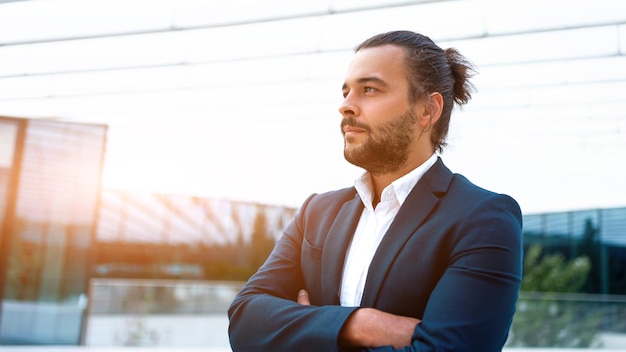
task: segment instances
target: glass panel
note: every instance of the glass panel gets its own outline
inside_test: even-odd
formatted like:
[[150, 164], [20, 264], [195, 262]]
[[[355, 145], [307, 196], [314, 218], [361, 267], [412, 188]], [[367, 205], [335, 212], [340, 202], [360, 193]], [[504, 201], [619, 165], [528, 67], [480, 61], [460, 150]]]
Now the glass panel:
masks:
[[531, 244], [536, 243], [543, 243], [544, 237], [545, 237], [544, 230], [544, 221], [545, 215], [539, 214], [535, 214], [531, 215], [527, 215], [523, 217], [523, 242], [525, 247]]
[[600, 221], [601, 223], [601, 238], [603, 242], [623, 247], [626, 247], [626, 208], [616, 208], [614, 209], [604, 209], [601, 211], [602, 217]]
[[[12, 172], [12, 167], [15, 150], [16, 141], [18, 129], [18, 124], [14, 122], [6, 120], [0, 120], [0, 235], [2, 230], [4, 222], [4, 218], [7, 210], [10, 181], [10, 177]], [[2, 242], [0, 238], [0, 245]]]
[[626, 294], [626, 208], [616, 208], [614, 209], [605, 209], [601, 210], [600, 231], [600, 240], [602, 244], [604, 265], [603, 280], [609, 293]]
[[554, 252], [563, 252], [568, 250], [569, 246], [569, 213], [552, 213], [543, 215], [544, 220], [543, 229], [544, 229], [542, 241], [541, 243], [543, 247], [543, 253], [546, 254]]
[[241, 287], [242, 282], [165, 280], [99, 279], [90, 281], [89, 313], [86, 318], [85, 331], [85, 346], [147, 346], [185, 348], [190, 347], [204, 347], [221, 351], [229, 347], [227, 330], [228, 326], [227, 309]]
[[572, 237], [579, 240], [588, 237], [592, 235], [591, 231], [597, 231], [599, 226], [598, 211], [596, 210], [589, 210], [587, 211], [583, 211], [573, 212], [572, 217]]
[[518, 301], [512, 327], [506, 347], [512, 350], [516, 348], [545, 351], [549, 348], [555, 348], [559, 351], [572, 351], [576, 349], [597, 351], [604, 350], [622, 350], [625, 342], [626, 320], [626, 300], [623, 296], [560, 293], [522, 292]]
[[532, 215], [527, 215], [523, 217], [523, 229], [524, 233], [539, 234], [543, 233], [544, 229], [543, 228], [543, 214], [534, 214]]
[[100, 173], [106, 126], [75, 124], [35, 120], [28, 122], [22, 155], [14, 216], [12, 222], [8, 252], [0, 330], [0, 344], [75, 344], [79, 342], [80, 329], [90, 265], [90, 251], [94, 231], [96, 208], [99, 190]]

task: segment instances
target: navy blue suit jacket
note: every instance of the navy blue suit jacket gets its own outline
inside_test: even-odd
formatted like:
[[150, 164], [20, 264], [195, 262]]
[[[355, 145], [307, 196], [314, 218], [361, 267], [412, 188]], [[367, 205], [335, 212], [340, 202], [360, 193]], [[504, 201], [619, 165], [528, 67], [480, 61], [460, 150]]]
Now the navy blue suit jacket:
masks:
[[[414, 317], [423, 320], [415, 329], [411, 346], [407, 346], [406, 351], [466, 351], [479, 352], [500, 351], [506, 340], [514, 312], [522, 275], [521, 213], [518, 204], [509, 196], [494, 193], [475, 186], [462, 176], [451, 172], [439, 159], [414, 187], [382, 240], [369, 269], [361, 305], [398, 315]], [[338, 342], [339, 333], [346, 320], [356, 308], [339, 306], [339, 292], [345, 256], [364, 205], [353, 187], [309, 197], [288, 226], [266, 262], [246, 283], [229, 308], [229, 334], [233, 351], [343, 351]], [[295, 302], [300, 288], [308, 290], [312, 306], [302, 306]], [[389, 346], [368, 350], [373, 351], [395, 351]]]

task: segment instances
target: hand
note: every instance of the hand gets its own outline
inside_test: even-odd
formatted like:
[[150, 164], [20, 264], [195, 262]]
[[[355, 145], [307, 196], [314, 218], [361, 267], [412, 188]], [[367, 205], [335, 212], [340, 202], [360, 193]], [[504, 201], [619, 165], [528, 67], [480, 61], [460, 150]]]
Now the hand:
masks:
[[[340, 333], [340, 340], [345, 346], [352, 347], [372, 347], [372, 348], [390, 345], [397, 349], [402, 348], [411, 344], [413, 333], [417, 324], [422, 321], [414, 318], [395, 315], [371, 308], [360, 308], [355, 311], [346, 322]], [[297, 303], [304, 305], [310, 305], [310, 299], [307, 291], [302, 289], [298, 292]]]
[[347, 320], [340, 333], [340, 340], [342, 344], [348, 347], [366, 347], [373, 348], [390, 345], [397, 349], [405, 347], [411, 344], [415, 327], [422, 321], [415, 318], [396, 315], [388, 313], [372, 308], [359, 308]]
[[298, 303], [302, 305], [310, 305], [310, 301], [307, 290], [302, 289], [298, 292], [297, 303]]

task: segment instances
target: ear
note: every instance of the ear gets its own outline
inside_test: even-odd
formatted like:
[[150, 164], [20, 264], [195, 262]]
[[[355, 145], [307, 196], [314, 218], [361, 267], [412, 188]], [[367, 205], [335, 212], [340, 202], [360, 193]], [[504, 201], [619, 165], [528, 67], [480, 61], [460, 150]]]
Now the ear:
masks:
[[426, 130], [428, 129], [437, 122], [441, 115], [443, 107], [443, 99], [442, 95], [438, 92], [434, 92], [429, 94], [426, 99], [420, 100], [421, 110], [421, 114], [419, 114], [419, 122], [420, 126]]

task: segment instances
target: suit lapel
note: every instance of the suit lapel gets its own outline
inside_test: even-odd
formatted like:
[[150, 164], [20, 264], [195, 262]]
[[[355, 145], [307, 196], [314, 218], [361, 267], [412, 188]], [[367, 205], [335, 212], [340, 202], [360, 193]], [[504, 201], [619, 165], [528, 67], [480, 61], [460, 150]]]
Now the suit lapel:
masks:
[[437, 205], [442, 194], [446, 191], [453, 175], [439, 159], [427, 173], [419, 181], [408, 196], [382, 240], [370, 265], [361, 305], [367, 307], [375, 306], [379, 291], [396, 257], [407, 241]]
[[355, 197], [351, 200], [345, 203], [337, 215], [330, 229], [325, 241], [322, 257], [321, 280], [323, 299], [324, 304], [339, 305], [339, 294], [345, 257], [350, 242], [356, 229], [357, 224], [363, 209], [363, 205], [359, 196], [355, 192]]

